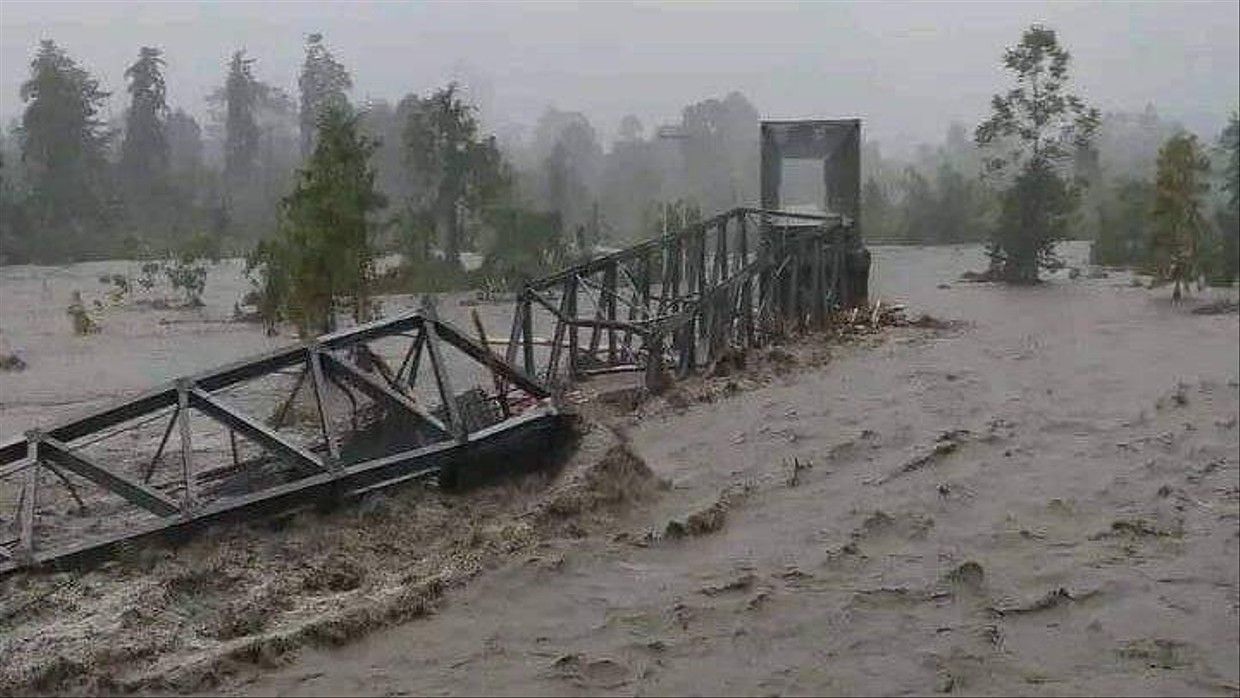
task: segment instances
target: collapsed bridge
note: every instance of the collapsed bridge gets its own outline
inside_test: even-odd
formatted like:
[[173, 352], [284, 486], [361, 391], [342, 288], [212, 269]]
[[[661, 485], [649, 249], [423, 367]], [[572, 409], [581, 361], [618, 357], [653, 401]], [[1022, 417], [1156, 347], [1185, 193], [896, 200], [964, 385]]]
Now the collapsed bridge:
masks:
[[[869, 261], [857, 224], [859, 121], [763, 122], [762, 208], [739, 207], [672, 233], [528, 282], [518, 293], [507, 339], [491, 339], [480, 320], [473, 335], [440, 318], [429, 298], [416, 310], [341, 331], [175, 381], [77, 419], [34, 431], [0, 446], [0, 573], [90, 559], [132, 543], [197, 529], [219, 521], [351, 497], [421, 478], [453, 481], [470, 471], [546, 458], [548, 445], [564, 430], [556, 396], [563, 387], [599, 374], [632, 372], [652, 390], [735, 352], [829, 323], [834, 310], [866, 304]], [[825, 213], [779, 211], [779, 163], [782, 157], [824, 159]], [[501, 358], [488, 345], [505, 345]], [[475, 386], [460, 393], [463, 378]]]

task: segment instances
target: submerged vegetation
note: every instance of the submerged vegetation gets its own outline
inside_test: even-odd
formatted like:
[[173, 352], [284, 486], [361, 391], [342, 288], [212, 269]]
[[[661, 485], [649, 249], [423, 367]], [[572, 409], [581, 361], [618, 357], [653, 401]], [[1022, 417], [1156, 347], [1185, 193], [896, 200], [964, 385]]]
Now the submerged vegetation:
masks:
[[1095, 263], [1118, 266], [1131, 266], [1180, 287], [1191, 283], [1232, 284], [1240, 275], [1240, 207], [1236, 195], [1240, 154], [1240, 116], [1234, 113], [1213, 151], [1191, 134], [1179, 131], [1160, 141], [1154, 171], [1145, 176], [1123, 178], [1108, 186], [1098, 205], [1098, 230], [1093, 251]]
[[1171, 139], [1160, 149], [1154, 201], [1152, 234], [1150, 238], [1150, 258], [1160, 279], [1174, 283], [1173, 299], [1180, 300], [1182, 286], [1200, 278], [1204, 259], [1204, 244], [1206, 221], [1201, 208], [1201, 196], [1209, 189], [1205, 178], [1209, 170], [1209, 162], [1203, 153], [1194, 135], [1180, 134]]
[[314, 149], [305, 167], [299, 171], [295, 189], [281, 202], [280, 223], [274, 238], [260, 243], [246, 266], [257, 275], [261, 289], [259, 310], [269, 327], [282, 320], [292, 321], [304, 337], [334, 330], [337, 305], [344, 303], [355, 323], [370, 320], [372, 313], [371, 297], [374, 274], [373, 214], [387, 205], [384, 196], [374, 188], [375, 173], [369, 162], [377, 144], [359, 132], [357, 118], [346, 105], [331, 103], [325, 108], [317, 124]]
[[1089, 151], [1100, 120], [1098, 109], [1089, 108], [1080, 97], [1068, 92], [1070, 55], [1050, 28], [1034, 25], [1025, 31], [1019, 44], [1006, 50], [1002, 66], [1013, 75], [1016, 85], [1008, 93], [993, 96], [990, 116], [977, 127], [975, 138], [984, 153], [984, 171], [996, 178], [999, 215], [987, 246], [995, 273], [1005, 281], [1025, 283], [1037, 281], [1039, 268], [1055, 268], [1060, 265], [1054, 249], [1055, 242], [1068, 238], [1070, 219], [1079, 202], [1078, 183], [1069, 180], [1068, 167]]

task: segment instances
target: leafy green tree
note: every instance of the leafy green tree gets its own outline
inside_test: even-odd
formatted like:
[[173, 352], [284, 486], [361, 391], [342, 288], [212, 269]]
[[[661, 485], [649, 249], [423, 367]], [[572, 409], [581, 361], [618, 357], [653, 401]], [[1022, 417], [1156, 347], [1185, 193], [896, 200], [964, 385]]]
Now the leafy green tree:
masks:
[[1230, 283], [1240, 276], [1240, 113], [1233, 112], [1226, 127], [1220, 136], [1219, 145], [1225, 159], [1222, 170], [1223, 180], [1220, 188], [1226, 199], [1215, 214], [1217, 236], [1212, 241], [1208, 272], [1211, 282]]
[[121, 168], [129, 186], [139, 190], [149, 190], [162, 181], [168, 171], [169, 147], [166, 130], [169, 111], [166, 101], [166, 88], [162, 70], [165, 64], [160, 48], [142, 47], [137, 60], [125, 72], [131, 101], [127, 117], [121, 157]]
[[227, 221], [229, 236], [255, 241], [265, 234], [276, 214], [280, 197], [291, 188], [294, 171], [301, 162], [298, 153], [298, 120], [295, 103], [284, 91], [263, 82], [255, 76], [253, 59], [246, 58], [244, 52], [236, 52], [231, 59], [225, 83], [207, 98], [216, 109], [216, 120], [222, 123], [224, 134], [224, 172], [218, 185], [208, 186], [208, 193], [215, 202], [216, 219]]
[[199, 307], [203, 305], [201, 297], [205, 289], [208, 274], [207, 265], [218, 262], [221, 254], [219, 237], [210, 233], [199, 233], [181, 241], [176, 249], [170, 252], [168, 260], [162, 265], [162, 269], [171, 287], [183, 295], [184, 303], [187, 307]]
[[439, 229], [447, 262], [459, 267], [459, 254], [466, 240], [465, 219], [478, 216], [488, 203], [495, 201], [507, 191], [511, 181], [511, 175], [493, 136], [481, 137], [474, 108], [458, 98], [457, 84], [453, 83], [423, 99], [413, 95], [406, 97], [399, 108], [405, 115], [403, 138], [407, 165], [416, 190], [414, 209], [430, 212]]
[[1103, 190], [1103, 199], [1099, 207], [1098, 229], [1091, 251], [1092, 263], [1114, 266], [1143, 266], [1147, 263], [1150, 247], [1151, 223], [1151, 213], [1154, 203], [1154, 187], [1149, 181], [1142, 179], [1123, 179]]
[[292, 320], [303, 337], [329, 331], [335, 326], [335, 308], [343, 301], [356, 323], [371, 318], [371, 289], [374, 277], [373, 214], [387, 204], [375, 187], [375, 172], [369, 161], [378, 144], [360, 132], [357, 116], [345, 105], [330, 105], [319, 118], [315, 148], [305, 167], [298, 172], [296, 188], [281, 203], [281, 221], [275, 238], [260, 244], [250, 261], [251, 269], [259, 270], [262, 288], [260, 308], [270, 326], [280, 319]]
[[644, 232], [643, 215], [650, 202], [658, 200], [663, 189], [666, 175], [659, 158], [658, 143], [643, 139], [641, 122], [631, 115], [621, 121], [618, 138], [604, 157], [597, 190], [603, 218], [612, 222], [617, 230], [627, 237], [638, 237]]
[[521, 280], [544, 274], [561, 266], [567, 259], [568, 253], [562, 231], [561, 221], [557, 214], [528, 211], [513, 207], [503, 207], [490, 210], [487, 215], [488, 221], [495, 233], [488, 247], [484, 263], [484, 272], [499, 277], [507, 287], [514, 287]]
[[1220, 146], [1226, 155], [1226, 163], [1224, 167], [1224, 180], [1222, 188], [1227, 195], [1227, 202], [1233, 210], [1240, 210], [1240, 112], [1233, 112], [1229, 119], [1228, 124], [1220, 136]]
[[984, 238], [984, 203], [976, 181], [971, 179], [945, 159], [938, 166], [935, 183], [937, 203], [931, 217], [934, 240], [941, 243], [975, 242]]
[[[369, 102], [360, 114], [361, 124], [366, 134], [380, 143], [372, 162], [376, 168], [378, 186], [392, 202], [402, 202], [402, 222], [405, 217], [403, 211], [410, 194], [408, 174], [405, 165], [404, 151], [402, 145], [402, 132], [403, 122], [395, 106], [384, 100], [376, 99]], [[397, 246], [401, 240], [392, 240]]]
[[707, 211], [720, 211], [758, 198], [759, 113], [749, 100], [739, 92], [732, 92], [723, 99], [709, 99], [684, 107], [677, 137], [683, 155], [684, 173], [689, 196], [700, 202]]
[[202, 129], [194, 117], [181, 109], [177, 109], [169, 115], [166, 128], [169, 154], [169, 166], [172, 172], [180, 174], [191, 175], [201, 170], [203, 162], [203, 148]]
[[29, 233], [30, 223], [27, 219], [24, 198], [17, 192], [11, 172], [11, 158], [6, 158], [0, 149], [0, 265], [25, 263], [30, 260], [32, 237]]
[[1000, 216], [988, 249], [995, 270], [1007, 281], [1025, 283], [1037, 281], [1039, 267], [1054, 268], [1061, 264], [1055, 254], [1055, 242], [1064, 238], [1078, 201], [1077, 191], [1066, 171], [1081, 148], [1087, 148], [1099, 123], [1098, 111], [1068, 92], [1070, 53], [1059, 44], [1054, 30], [1035, 24], [1025, 31], [1019, 44], [1004, 51], [1003, 66], [1014, 75], [1016, 85], [1005, 94], [992, 97], [991, 114], [975, 131], [976, 143], [987, 150], [986, 170], [1002, 180]]
[[30, 66], [30, 77], [21, 87], [20, 96], [26, 104], [19, 132], [22, 156], [30, 193], [26, 209], [33, 220], [29, 232], [38, 232], [40, 237], [27, 246], [33, 257], [42, 260], [76, 256], [88, 251], [102, 221], [106, 224], [106, 152], [111, 136], [99, 115], [109, 94], [100, 89], [98, 81], [76, 63], [51, 40], [43, 40]]
[[303, 159], [309, 156], [313, 149], [316, 125], [320, 115], [327, 107], [348, 104], [345, 92], [352, 88], [352, 81], [346, 69], [334, 57], [324, 44], [322, 34], [314, 32], [307, 37], [304, 61], [299, 79], [300, 99], [300, 122], [301, 154]]
[[574, 229], [587, 223], [591, 217], [604, 156], [595, 130], [584, 114], [548, 108], [541, 116], [535, 130], [534, 148], [541, 170], [540, 174], [544, 189], [544, 199], [547, 210], [557, 213], [566, 229]]
[[1179, 300], [1181, 296], [1181, 285], [1187, 285], [1198, 278], [1202, 270], [1202, 243], [1207, 230], [1207, 223], [1202, 212], [1202, 198], [1209, 190], [1208, 182], [1209, 160], [1193, 134], [1180, 134], [1168, 140], [1159, 151], [1154, 204], [1152, 213], [1154, 222], [1150, 253], [1156, 272], [1161, 280], [1174, 282], [1173, 300]]
[[861, 203], [862, 207], [861, 218], [864, 236], [869, 240], [886, 242], [891, 239], [894, 207], [887, 188], [882, 181], [875, 177], [868, 177], [863, 186], [861, 194]]
[[933, 226], [933, 215], [938, 203], [930, 180], [913, 166], [907, 166], [900, 183], [902, 192], [902, 208], [897, 236], [904, 241], [919, 244], [935, 244], [937, 233]]
[[594, 178], [594, 171], [602, 158], [602, 152], [595, 139], [594, 131], [587, 123], [573, 122], [560, 133], [549, 155], [544, 162], [547, 177], [549, 209], [571, 225], [580, 225], [587, 214], [588, 204], [594, 197], [588, 185]]

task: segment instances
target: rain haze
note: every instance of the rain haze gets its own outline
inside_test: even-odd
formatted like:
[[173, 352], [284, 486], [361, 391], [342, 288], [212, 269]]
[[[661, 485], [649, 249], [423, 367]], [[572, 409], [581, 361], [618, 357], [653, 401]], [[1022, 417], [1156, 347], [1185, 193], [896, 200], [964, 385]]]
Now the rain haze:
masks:
[[1240, 2], [0, 2], [0, 695], [1240, 695]]
[[532, 125], [546, 106], [584, 113], [610, 136], [624, 115], [633, 113], [649, 125], [676, 119], [684, 103], [737, 90], [749, 97], [765, 118], [860, 116], [866, 120], [867, 136], [898, 149], [939, 138], [952, 120], [974, 123], [1002, 83], [998, 53], [1023, 26], [1040, 21], [1057, 28], [1076, 59], [1078, 82], [1103, 110], [1138, 110], [1150, 103], [1190, 128], [1215, 133], [1237, 100], [1240, 71], [1239, 6], [1234, 2], [914, 3], [833, 2], [781, 3], [364, 3], [223, 3], [6, 2], [0, 8], [0, 112], [6, 121], [19, 114], [18, 90], [39, 39], [54, 38], [98, 76], [120, 110], [121, 74], [139, 45], [158, 46], [166, 52], [169, 102], [203, 114], [205, 96], [220, 85], [230, 52], [245, 47], [267, 82], [294, 91], [305, 35], [321, 31], [354, 77], [353, 98], [397, 100], [409, 91], [424, 91], [455, 77], [479, 91], [485, 116], [497, 125]]

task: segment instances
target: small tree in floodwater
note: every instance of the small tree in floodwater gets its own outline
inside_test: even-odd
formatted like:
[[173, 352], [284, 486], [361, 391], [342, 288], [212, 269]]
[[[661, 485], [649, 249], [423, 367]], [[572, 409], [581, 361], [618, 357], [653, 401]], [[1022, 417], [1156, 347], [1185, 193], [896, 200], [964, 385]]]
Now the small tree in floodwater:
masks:
[[974, 140], [986, 151], [985, 170], [1003, 181], [999, 219], [988, 246], [993, 271], [1006, 281], [1021, 283], [1037, 282], [1039, 267], [1056, 268], [1062, 265], [1055, 253], [1055, 242], [1065, 238], [1071, 215], [1078, 204], [1078, 189], [1064, 172], [1079, 152], [1088, 148], [1100, 121], [1097, 109], [1088, 108], [1080, 98], [1067, 92], [1070, 53], [1059, 45], [1055, 31], [1035, 24], [1025, 31], [1019, 44], [1004, 52], [1003, 66], [1015, 76], [1016, 86], [1005, 94], [992, 97], [992, 115], [977, 127]]
[[1193, 134], [1179, 134], [1169, 139], [1161, 148], [1158, 155], [1150, 255], [1160, 280], [1174, 282], [1173, 299], [1178, 301], [1181, 297], [1181, 284], [1186, 286], [1201, 275], [1203, 258], [1203, 239], [1208, 231], [1206, 219], [1203, 214], [1201, 197], [1209, 190], [1208, 182], [1209, 160]]
[[260, 269], [260, 311], [270, 330], [279, 320], [291, 320], [303, 337], [333, 330], [336, 305], [343, 298], [355, 322], [367, 321], [372, 314], [370, 290], [374, 275], [373, 224], [369, 215], [387, 204], [375, 187], [375, 172], [369, 160], [379, 145], [359, 132], [357, 116], [345, 105], [331, 105], [322, 113], [316, 133], [316, 145], [305, 167], [299, 171], [295, 190], [282, 200], [279, 227], [275, 237], [260, 244], [248, 262], [251, 270]]

